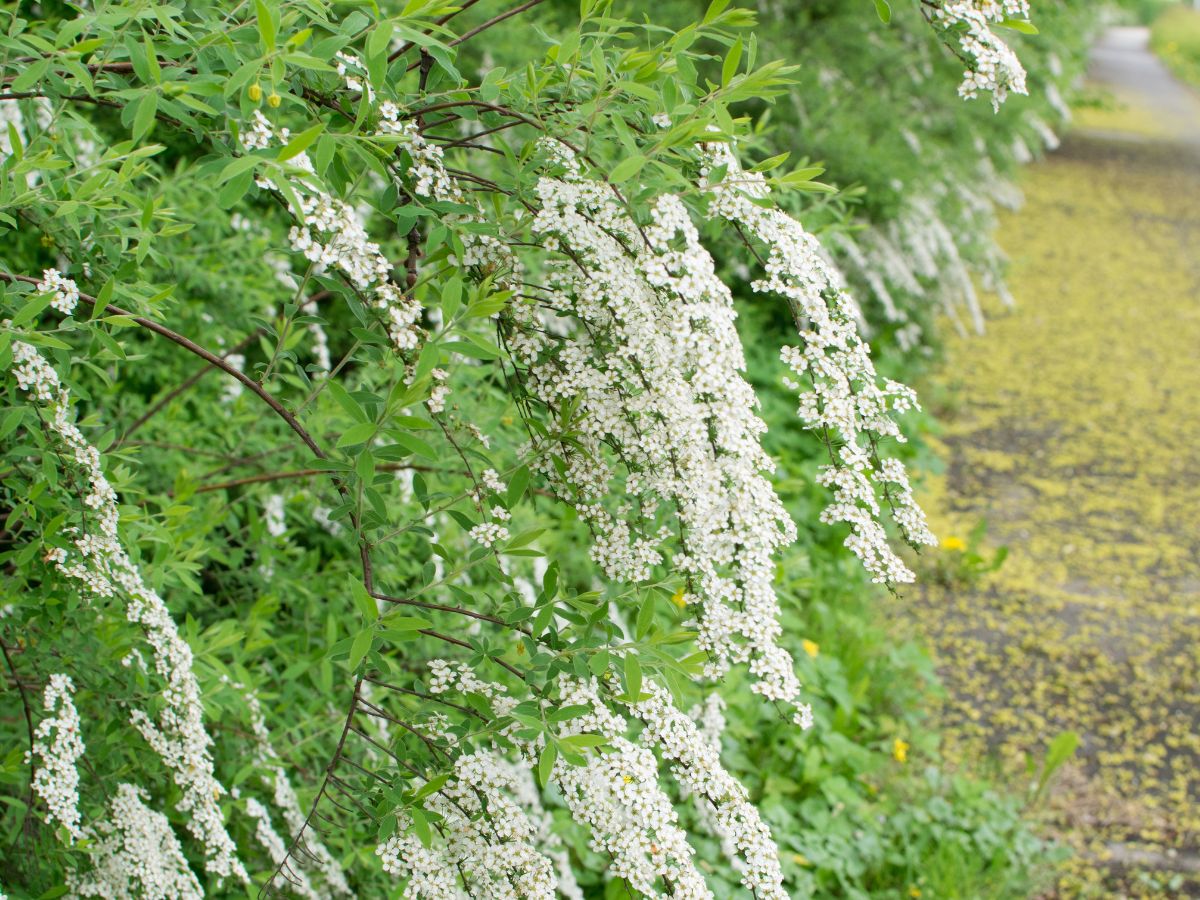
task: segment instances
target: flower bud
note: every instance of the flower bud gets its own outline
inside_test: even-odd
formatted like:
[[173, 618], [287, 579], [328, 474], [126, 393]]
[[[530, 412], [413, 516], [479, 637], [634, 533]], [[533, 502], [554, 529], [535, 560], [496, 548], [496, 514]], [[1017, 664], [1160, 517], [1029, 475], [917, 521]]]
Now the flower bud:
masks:
[[250, 100], [257, 103], [262, 99], [263, 93], [261, 86], [254, 82], [248, 89], [248, 95]]
[[278, 108], [281, 103], [281, 97], [273, 91], [268, 97], [267, 100], [268, 105], [273, 108]]

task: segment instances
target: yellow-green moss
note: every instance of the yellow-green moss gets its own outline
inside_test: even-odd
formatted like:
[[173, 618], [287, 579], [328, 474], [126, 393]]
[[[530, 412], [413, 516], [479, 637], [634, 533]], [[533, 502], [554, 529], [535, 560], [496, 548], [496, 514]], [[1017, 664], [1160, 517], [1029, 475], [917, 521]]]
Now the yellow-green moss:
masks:
[[[989, 522], [989, 543], [1007, 545], [1011, 552], [1003, 569], [970, 589], [925, 588], [900, 600], [932, 647], [950, 692], [943, 709], [949, 755], [966, 763], [991, 754], [1020, 785], [1027, 752], [1039, 758], [1055, 733], [1071, 728], [1082, 735], [1081, 753], [1056, 784], [1048, 809], [1051, 827], [1079, 851], [1060, 883], [1061, 896], [1112, 896], [1108, 857], [1134, 849], [1160, 853], [1195, 851], [1200, 840], [1200, 210], [1200, 154], [1143, 140], [1110, 141], [1077, 136], [1058, 154], [1031, 169], [1024, 183], [1027, 205], [1002, 223], [999, 239], [1014, 261], [1011, 284], [1020, 306], [1011, 313], [993, 304], [986, 337], [961, 339], [947, 331], [948, 356], [931, 394], [953, 390], [954, 402], [942, 437], [948, 473], [927, 483], [924, 496], [939, 535], [963, 535], [983, 517]], [[1126, 872], [1120, 890], [1149, 897], [1171, 894]], [[1101, 127], [1152, 132], [1141, 118], [1117, 115]]]

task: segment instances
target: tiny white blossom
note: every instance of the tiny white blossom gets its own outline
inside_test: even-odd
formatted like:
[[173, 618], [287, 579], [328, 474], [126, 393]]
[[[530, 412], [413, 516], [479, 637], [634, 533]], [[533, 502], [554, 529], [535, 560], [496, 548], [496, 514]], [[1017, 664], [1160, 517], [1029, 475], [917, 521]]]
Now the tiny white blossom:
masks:
[[71, 843], [85, 835], [80, 826], [78, 761], [86, 749], [80, 733], [81, 722], [73, 701], [74, 683], [65, 674], [52, 674], [44, 692], [43, 707], [47, 714], [39, 723], [35, 731], [32, 754], [37, 757], [37, 767], [32, 786], [34, 791], [48, 807], [46, 822], [56, 822], [64, 828]]

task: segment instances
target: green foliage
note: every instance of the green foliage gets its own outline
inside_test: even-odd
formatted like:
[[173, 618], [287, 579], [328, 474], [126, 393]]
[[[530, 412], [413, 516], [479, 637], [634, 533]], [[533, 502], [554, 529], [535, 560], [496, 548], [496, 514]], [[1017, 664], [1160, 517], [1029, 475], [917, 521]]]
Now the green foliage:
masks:
[[947, 587], [972, 587], [987, 575], [996, 571], [1002, 566], [1008, 555], [1008, 547], [1003, 545], [990, 551], [983, 547], [987, 532], [987, 521], [981, 518], [964, 539], [955, 535], [943, 536], [938, 554], [923, 571], [924, 575]]
[[[429, 660], [448, 654], [527, 697], [503, 718], [477, 698], [463, 701], [448, 729], [460, 747], [517, 739], [542, 744], [531, 770], [545, 788], [557, 764], [579, 765], [605, 751], [601, 735], [568, 733], [580, 710], [543, 704], [558, 676], [598, 677], [624, 705], [665, 683], [684, 709], [702, 698], [693, 616], [679, 606], [687, 578], [665, 567], [636, 585], [601, 581], [586, 525], [548, 487], [582, 437], [576, 409], [535, 404], [511, 355], [518, 307], [539, 302], [506, 286], [491, 259], [464, 262], [482, 239], [529, 246], [528, 215], [547, 164], [544, 136], [569, 143], [643, 220], [651, 198], [677, 192], [702, 223], [698, 144], [732, 138], [814, 229], [841, 235], [891, 221], [908, 197], [978, 173], [977, 138], [1011, 141], [1020, 115], [964, 106], [953, 94], [960, 66], [901, 4], [802, 4], [764, 22], [727, 3], [666, 2], [645, 22], [635, 4], [550, 4], [463, 41], [495, 11], [471, 10], [443, 25], [454, 8], [437, 0], [398, 4], [284, 3], [6, 7], [0, 53], [9, 121], [0, 170], [0, 467], [5, 610], [0, 635], [12, 654], [0, 730], [7, 748], [27, 743], [20, 703], [33, 705], [50, 673], [71, 674], [89, 748], [80, 804], [86, 822], [98, 822], [117, 782], [142, 785], [179, 834], [187, 834], [179, 784], [128, 723], [133, 709], [163, 710], [160, 672], [137, 661], [143, 637], [117, 597], [91, 597], [49, 561], [93, 525], [78, 474], [11, 373], [14, 340], [34, 345], [55, 367], [120, 499], [120, 539], [150, 588], [165, 598], [192, 652], [221, 783], [241, 794], [219, 798], [231, 833], [263, 886], [279, 864], [260, 848], [242, 806], [274, 771], [254, 750], [251, 694], [264, 705], [274, 747], [307, 809], [336, 797], [328, 776], [337, 766], [359, 810], [320, 835], [363, 897], [396, 895], [399, 883], [379, 871], [373, 846], [400, 830], [431, 846], [442, 823], [430, 800], [451, 778], [445, 752], [422, 732], [437, 706], [423, 689]], [[737, 274], [750, 379], [760, 391], [781, 492], [802, 536], [778, 569], [786, 638], [816, 709], [818, 728], [804, 734], [751, 693], [740, 670], [719, 687], [729, 706], [724, 762], [746, 783], [781, 847], [790, 890], [824, 896], [1012, 896], [1028, 883], [1045, 849], [1021, 823], [1018, 807], [967, 776], [943, 772], [922, 704], [936, 687], [929, 659], [876, 624], [871, 586], [843, 548], [844, 532], [817, 523], [828, 497], [813, 481], [826, 449], [795, 422], [794, 395], [780, 386], [779, 344], [796, 340], [788, 312], [751, 297]], [[309, 176], [357, 211], [402, 294], [422, 306], [422, 340], [400, 348], [361, 284], [292, 251]], [[20, 750], [0, 762], [4, 854], [0, 879], [10, 896], [50, 895], [89, 864], [89, 844], [67, 846], [41, 821]], [[418, 189], [422, 162], [402, 138], [381, 128], [372, 96], [393, 101], [444, 148], [448, 165], [479, 197], [432, 197]], [[587, 897], [625, 894], [550, 788], [545, 802]], [[59, 315], [33, 284], [51, 267], [69, 273], [85, 295], [73, 315]], [[695, 830], [701, 868], [720, 897], [743, 891], [714, 839]], [[937, 206], [981, 260], [988, 246], [967, 204], [946, 194]], [[1074, 3], [1038, 24], [1072, 65], [1079, 53]], [[734, 234], [708, 223], [703, 233], [722, 265], [735, 274], [746, 251]], [[288, 131], [266, 147], [243, 142], [258, 112]], [[856, 90], [853, 108], [817, 76], [833, 66]], [[889, 375], [913, 375], [920, 354], [884, 354]], [[473, 528], [503, 519], [507, 532], [490, 546], [471, 539]], [[916, 290], [904, 303], [910, 317], [928, 324], [932, 305]], [[866, 303], [883, 347], [897, 328]], [[932, 73], [901, 87], [894, 75], [915, 67]], [[191, 869], [203, 873], [202, 851], [184, 842]], [[929, 136], [926, 150], [910, 147], [902, 128]], [[208, 877], [210, 896], [242, 890]], [[338, 72], [341, 51], [358, 55], [348, 72]], [[986, 156], [1010, 170], [1011, 153]]]
[[1165, 9], [1153, 19], [1151, 30], [1151, 46], [1179, 79], [1193, 85], [1200, 85], [1200, 11], [1177, 4]]

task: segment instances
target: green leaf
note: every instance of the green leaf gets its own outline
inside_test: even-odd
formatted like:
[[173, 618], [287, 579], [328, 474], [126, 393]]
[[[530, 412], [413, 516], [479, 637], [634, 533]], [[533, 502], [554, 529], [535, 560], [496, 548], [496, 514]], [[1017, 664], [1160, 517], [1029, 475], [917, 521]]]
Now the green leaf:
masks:
[[411, 632], [429, 628], [432, 624], [429, 620], [422, 617], [390, 613], [381, 620], [381, 624], [384, 628], [398, 632]]
[[1036, 789], [1035, 795], [1040, 796], [1054, 773], [1058, 769], [1075, 754], [1080, 741], [1079, 734], [1074, 731], [1066, 731], [1057, 735], [1051, 742], [1048, 748]]
[[1022, 33], [1032, 35], [1040, 34], [1038, 30], [1029, 20], [1011, 19], [1006, 19], [999, 23], [999, 26]]
[[513, 507], [522, 497], [530, 480], [530, 473], [528, 467], [522, 466], [513, 473], [508, 483], [506, 497], [506, 502], [509, 508]]
[[892, 11], [890, 5], [889, 0], [875, 0], [875, 6], [878, 17], [885, 25], [890, 24], [892, 16]]
[[409, 811], [412, 822], [412, 831], [426, 848], [432, 847], [432, 831], [427, 817], [424, 811], [418, 807], [413, 807]]
[[152, 90], [145, 93], [139, 101], [136, 107], [133, 122], [132, 135], [134, 142], [139, 142], [150, 133], [154, 125], [158, 104], [158, 94], [156, 90]]
[[608, 670], [610, 658], [610, 654], [606, 651], [599, 651], [590, 657], [588, 663], [588, 667], [592, 674], [599, 678]]
[[343, 433], [335, 445], [339, 448], [363, 443], [371, 439], [374, 435], [376, 431], [376, 425], [372, 422], [364, 422], [352, 426]]
[[515, 536], [505, 545], [507, 549], [513, 549], [525, 546], [531, 543], [539, 536], [544, 533], [545, 529], [539, 528], [523, 531]]
[[53, 298], [49, 293], [41, 296], [34, 295], [27, 299], [16, 314], [12, 316], [11, 326], [18, 328], [29, 323], [48, 307]]
[[374, 629], [369, 627], [359, 632], [355, 637], [351, 646], [349, 661], [350, 670], [356, 670], [362, 662], [371, 647], [374, 636]]
[[10, 84], [10, 90], [14, 92], [22, 92], [31, 88], [40, 81], [50, 68], [51, 59], [43, 59], [33, 63], [24, 69]]
[[437, 792], [449, 781], [450, 773], [442, 773], [428, 780], [414, 795], [414, 800], [419, 801]]
[[626, 158], [614, 167], [609, 176], [611, 182], [617, 184], [624, 183], [637, 175], [642, 169], [647, 161], [646, 157], [638, 154]]
[[233, 178], [243, 173], [251, 170], [261, 162], [260, 158], [255, 156], [242, 156], [230, 160], [221, 171], [216, 180], [216, 184], [224, 184]]
[[706, 25], [716, 19], [730, 4], [731, 0], [712, 0], [703, 18], [702, 23]]
[[282, 162], [294, 158], [311, 146], [323, 132], [325, 128], [325, 123], [320, 123], [293, 137], [278, 153], [277, 160]]
[[589, 704], [573, 704], [562, 707], [556, 710], [548, 716], [549, 720], [555, 723], [559, 723], [588, 714], [592, 708]]
[[744, 42], [740, 36], [730, 49], [726, 57], [722, 66], [722, 70], [721, 85], [728, 85], [736, 74], [740, 64], [744, 46]]
[[641, 667], [634, 653], [627, 650], [624, 660], [624, 677], [627, 697], [634, 701], [641, 695], [642, 683], [642, 674]]
[[654, 622], [655, 604], [655, 599], [652, 593], [644, 599], [638, 614], [636, 624], [636, 636], [639, 641], [648, 634]]
[[357, 607], [367, 622], [374, 622], [378, 616], [378, 608], [376, 600], [371, 596], [361, 581], [357, 576], [351, 576], [350, 580], [352, 597]]
[[397, 824], [397, 817], [395, 812], [390, 812], [382, 817], [378, 828], [376, 840], [381, 843], [387, 840], [395, 831]]
[[548, 740], [540, 755], [538, 763], [538, 780], [543, 789], [548, 786], [553, 767], [557, 760], [558, 754], [557, 747], [553, 741]]
[[444, 323], [450, 323], [460, 306], [463, 289], [463, 281], [457, 277], [451, 277], [443, 287], [441, 295], [441, 305]]
[[367, 58], [375, 57], [386, 51], [391, 41], [394, 27], [390, 21], [382, 21], [372, 31], [366, 43]]
[[327, 391], [343, 409], [355, 419], [361, 422], [369, 421], [367, 414], [340, 384], [332, 380], [326, 383]]
[[606, 738], [599, 734], [586, 733], [582, 734], [572, 735], [560, 738], [560, 743], [572, 749], [583, 749], [601, 746], [606, 742]]
[[270, 9], [264, 0], [255, 0], [256, 17], [257, 25], [262, 45], [267, 53], [274, 52], [276, 45], [276, 24]]

